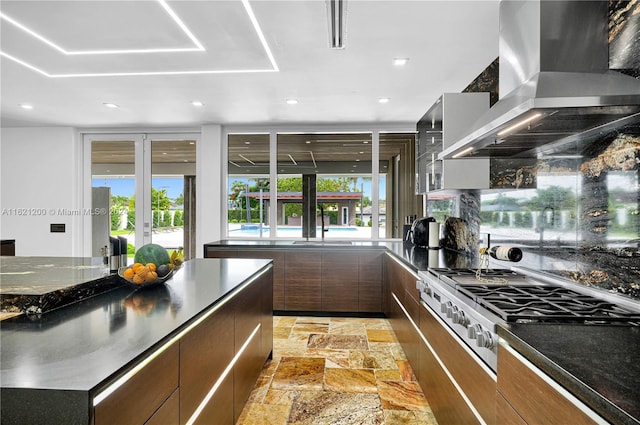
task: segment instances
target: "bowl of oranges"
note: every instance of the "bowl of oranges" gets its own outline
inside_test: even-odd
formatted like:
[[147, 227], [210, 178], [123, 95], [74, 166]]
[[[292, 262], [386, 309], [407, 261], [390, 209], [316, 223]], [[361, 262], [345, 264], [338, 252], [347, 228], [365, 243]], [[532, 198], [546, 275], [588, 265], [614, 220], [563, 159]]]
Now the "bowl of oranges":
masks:
[[131, 284], [137, 287], [146, 287], [163, 283], [172, 276], [174, 269], [172, 268], [165, 272], [166, 265], [159, 268], [158, 269], [154, 263], [141, 264], [143, 263], [135, 263], [132, 265], [124, 268], [120, 268], [118, 272], [119, 276]]

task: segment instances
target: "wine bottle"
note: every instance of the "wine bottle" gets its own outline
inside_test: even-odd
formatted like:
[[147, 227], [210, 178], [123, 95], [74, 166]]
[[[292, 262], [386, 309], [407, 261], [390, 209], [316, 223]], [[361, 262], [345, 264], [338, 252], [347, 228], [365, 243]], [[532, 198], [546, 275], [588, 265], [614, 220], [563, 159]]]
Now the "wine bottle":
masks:
[[521, 249], [516, 247], [506, 246], [492, 246], [488, 251], [490, 256], [496, 259], [505, 261], [518, 262], [522, 259], [523, 253]]

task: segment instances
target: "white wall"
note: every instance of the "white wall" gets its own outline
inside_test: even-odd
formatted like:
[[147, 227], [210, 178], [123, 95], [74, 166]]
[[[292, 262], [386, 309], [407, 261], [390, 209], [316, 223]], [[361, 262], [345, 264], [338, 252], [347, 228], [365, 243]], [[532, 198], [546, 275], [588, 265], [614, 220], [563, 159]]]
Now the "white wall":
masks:
[[[70, 127], [40, 127], [38, 128], [2, 128], [0, 142], [0, 176], [1, 180], [0, 207], [2, 214], [0, 218], [0, 235], [2, 239], [16, 239], [16, 256], [79, 256], [81, 236], [81, 217], [73, 214], [80, 209], [79, 169], [82, 163], [79, 153], [75, 130]], [[66, 233], [50, 233], [50, 223], [65, 223]]]
[[220, 125], [206, 125], [201, 128], [200, 144], [197, 149], [196, 210], [196, 257], [203, 257], [203, 244], [221, 239], [221, 224], [223, 207], [225, 208], [226, 191], [222, 192], [222, 171], [223, 167], [222, 156], [222, 129]]

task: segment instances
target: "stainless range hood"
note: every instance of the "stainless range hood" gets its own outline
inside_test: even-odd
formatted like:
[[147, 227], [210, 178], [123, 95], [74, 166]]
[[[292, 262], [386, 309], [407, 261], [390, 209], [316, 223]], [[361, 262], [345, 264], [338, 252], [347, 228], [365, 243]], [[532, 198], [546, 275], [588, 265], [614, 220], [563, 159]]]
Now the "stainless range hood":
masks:
[[608, 69], [608, 1], [588, 1], [502, 0], [500, 7], [500, 36], [499, 45], [500, 61], [499, 92], [505, 95], [471, 127], [469, 134], [442, 152], [438, 158], [479, 157], [534, 157], [550, 153], [562, 146], [598, 137], [607, 132], [627, 126], [640, 126], [640, 81], [630, 76]]

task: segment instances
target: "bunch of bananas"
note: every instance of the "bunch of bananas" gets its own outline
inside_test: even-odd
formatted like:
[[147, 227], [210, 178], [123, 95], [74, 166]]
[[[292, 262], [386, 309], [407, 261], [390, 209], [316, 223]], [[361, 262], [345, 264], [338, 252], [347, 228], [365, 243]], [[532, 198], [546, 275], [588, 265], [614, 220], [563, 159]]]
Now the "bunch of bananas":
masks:
[[183, 248], [181, 247], [177, 250], [173, 251], [170, 257], [170, 264], [172, 269], [174, 269], [178, 268], [182, 265], [184, 261]]

